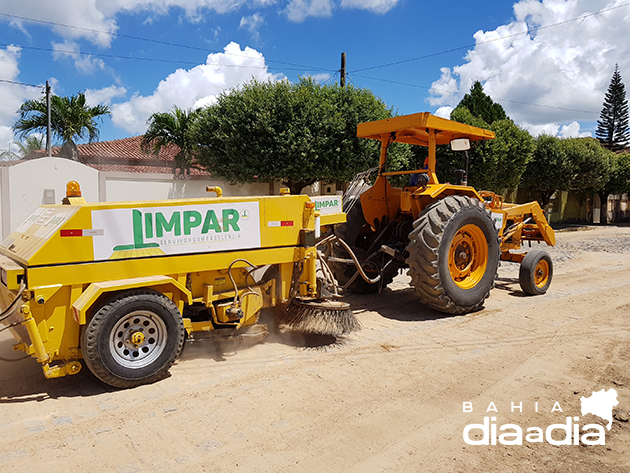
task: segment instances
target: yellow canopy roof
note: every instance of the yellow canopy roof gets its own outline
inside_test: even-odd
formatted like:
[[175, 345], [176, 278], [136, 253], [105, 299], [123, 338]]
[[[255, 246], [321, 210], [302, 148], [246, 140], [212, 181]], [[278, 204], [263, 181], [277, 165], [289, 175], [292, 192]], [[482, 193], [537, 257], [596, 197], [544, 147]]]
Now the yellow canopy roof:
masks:
[[454, 139], [461, 138], [467, 138], [472, 141], [476, 141], [495, 138], [494, 132], [431, 115], [429, 112], [425, 112], [358, 124], [357, 137], [380, 140], [395, 133], [397, 142], [419, 145], [428, 146], [428, 136], [430, 130], [436, 130], [436, 144], [447, 144]]

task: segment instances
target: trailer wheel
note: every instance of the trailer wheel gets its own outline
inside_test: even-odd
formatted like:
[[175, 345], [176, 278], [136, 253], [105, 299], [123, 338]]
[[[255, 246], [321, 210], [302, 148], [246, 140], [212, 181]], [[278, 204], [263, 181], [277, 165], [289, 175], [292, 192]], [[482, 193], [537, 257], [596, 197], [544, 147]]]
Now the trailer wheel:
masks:
[[414, 230], [409, 234], [410, 242], [407, 247], [409, 257], [405, 260], [409, 267], [408, 275], [412, 278], [411, 283], [422, 302], [439, 311], [452, 314], [461, 314], [475, 311], [481, 308], [490, 291], [494, 286], [500, 255], [500, 247], [497, 233], [492, 220], [482, 201], [465, 196], [448, 196], [427, 206], [414, 223]]
[[82, 351], [85, 362], [94, 375], [107, 384], [121, 388], [128, 388], [153, 382], [161, 378], [169, 369], [182, 349], [185, 332], [181, 315], [174, 303], [167, 297], [155, 291], [137, 290], [124, 293], [110, 300], [98, 310], [84, 328], [82, 336]]
[[[369, 255], [365, 254], [373, 240], [377, 236], [365, 219], [359, 197], [347, 214], [347, 221], [335, 229], [336, 235], [350, 246], [360, 262], [364, 263]], [[383, 280], [373, 284], [367, 282], [359, 275], [347, 289], [351, 292], [360, 293], [373, 293], [378, 292], [379, 286], [383, 288], [392, 282], [398, 271], [398, 265], [389, 266], [382, 274]], [[358, 268], [353, 264], [338, 263], [330, 262], [330, 267], [340, 286], [344, 286], [354, 275]], [[363, 268], [367, 276], [373, 279], [380, 273], [380, 261], [374, 260], [367, 262]], [[346, 250], [339, 244], [333, 244], [333, 256], [346, 259], [350, 258]]]
[[551, 283], [553, 272], [553, 264], [550, 256], [546, 251], [540, 250], [532, 250], [526, 254], [520, 265], [519, 276], [519, 282], [522, 289], [527, 295], [538, 295], [546, 293]]

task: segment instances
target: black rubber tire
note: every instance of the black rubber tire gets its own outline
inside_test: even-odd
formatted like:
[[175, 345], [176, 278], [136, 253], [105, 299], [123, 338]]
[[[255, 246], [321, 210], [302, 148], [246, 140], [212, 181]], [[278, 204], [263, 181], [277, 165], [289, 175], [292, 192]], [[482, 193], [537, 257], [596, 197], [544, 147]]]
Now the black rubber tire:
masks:
[[[545, 250], [532, 250], [527, 253], [521, 263], [519, 271], [519, 282], [522, 290], [529, 295], [540, 295], [546, 293], [551, 283], [553, 272], [553, 264], [550, 256]], [[544, 285], [540, 286], [536, 283], [536, 272], [538, 265], [541, 260], [547, 261], [548, 269], [548, 277]]]
[[[174, 303], [167, 297], [156, 291], [143, 289], [124, 292], [112, 298], [99, 309], [83, 329], [81, 347], [84, 361], [92, 373], [104, 383], [120, 388], [128, 388], [151, 383], [163, 377], [181, 352], [185, 337], [185, 331], [181, 315]], [[131, 351], [127, 350], [129, 358], [139, 355], [138, 359], [126, 359], [122, 352], [128, 344], [122, 343], [128, 334], [123, 335], [124, 331], [143, 332], [142, 324], [148, 327], [147, 336], [142, 338], [143, 342]]]
[[[370, 236], [375, 236], [371, 230], [366, 232], [367, 223], [364, 217], [361, 201], [357, 198], [355, 203], [347, 214], [347, 222], [336, 227], [335, 232], [336, 236], [348, 244], [361, 263], [365, 260], [366, 256], [365, 252], [368, 248]], [[359, 274], [347, 289], [351, 292], [368, 294], [379, 292], [379, 285], [382, 289], [392, 282], [398, 271], [398, 267], [394, 265], [387, 268], [382, 276], [383, 280], [373, 284], [366, 282]], [[329, 265], [339, 285], [344, 286], [354, 275], [357, 270], [355, 264], [335, 263], [331, 262]], [[333, 254], [338, 257], [349, 259], [350, 257], [345, 249], [340, 244], [333, 244]], [[365, 267], [366, 275], [372, 280], [380, 273]]]
[[[497, 232], [489, 212], [481, 200], [465, 196], [448, 196], [431, 204], [424, 209], [414, 223], [414, 230], [409, 234], [410, 242], [407, 247], [409, 255], [406, 261], [409, 267], [408, 275], [412, 278], [411, 283], [422, 302], [439, 311], [451, 314], [461, 314], [480, 310], [494, 285], [500, 258], [500, 246]], [[482, 232], [487, 244], [487, 265], [480, 279], [473, 287], [466, 289], [457, 285], [453, 279], [449, 270], [449, 250], [452, 242], [458, 231], [466, 225], [474, 225]]]

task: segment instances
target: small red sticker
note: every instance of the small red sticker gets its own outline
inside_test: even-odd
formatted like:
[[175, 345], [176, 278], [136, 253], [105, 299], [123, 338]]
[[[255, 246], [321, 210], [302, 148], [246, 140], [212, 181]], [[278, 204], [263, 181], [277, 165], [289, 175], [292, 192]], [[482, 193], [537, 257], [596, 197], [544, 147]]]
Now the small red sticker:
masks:
[[292, 227], [294, 224], [294, 222], [292, 221], [281, 221], [281, 226], [284, 227]]
[[68, 237], [83, 236], [83, 230], [81, 229], [74, 229], [70, 230], [60, 230], [60, 236], [63, 237]]

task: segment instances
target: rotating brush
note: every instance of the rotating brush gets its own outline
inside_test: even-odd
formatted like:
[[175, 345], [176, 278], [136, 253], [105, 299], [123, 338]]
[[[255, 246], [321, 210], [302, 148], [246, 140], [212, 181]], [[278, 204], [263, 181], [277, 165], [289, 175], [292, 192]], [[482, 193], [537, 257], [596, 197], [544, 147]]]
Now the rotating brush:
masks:
[[337, 336], [347, 334], [362, 329], [361, 324], [350, 309], [349, 304], [341, 301], [318, 299], [311, 299], [296, 297], [279, 313], [278, 320], [280, 323], [294, 330], [308, 333]]

